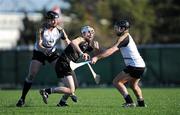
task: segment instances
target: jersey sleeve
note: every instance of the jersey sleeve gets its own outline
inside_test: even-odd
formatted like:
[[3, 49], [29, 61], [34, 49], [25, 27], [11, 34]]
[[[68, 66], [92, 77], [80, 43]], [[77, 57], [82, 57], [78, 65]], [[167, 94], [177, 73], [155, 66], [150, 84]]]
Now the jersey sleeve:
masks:
[[127, 36], [123, 41], [119, 43], [118, 48], [125, 47], [128, 45], [129, 41], [129, 36]]
[[64, 34], [62, 30], [59, 30], [60, 35], [60, 39], [65, 40], [66, 39]]
[[57, 26], [58, 32], [59, 30], [60, 38], [60, 39], [65, 40], [66, 38], [63, 31], [63, 28], [59, 26]]

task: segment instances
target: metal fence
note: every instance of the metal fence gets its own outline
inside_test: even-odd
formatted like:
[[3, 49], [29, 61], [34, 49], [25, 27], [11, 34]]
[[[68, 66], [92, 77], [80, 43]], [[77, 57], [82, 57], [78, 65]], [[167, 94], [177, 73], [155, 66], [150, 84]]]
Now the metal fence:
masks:
[[[180, 63], [180, 45], [146, 45], [144, 46], [139, 46], [139, 50], [141, 55], [145, 61], [147, 66], [147, 69], [141, 82], [143, 86], [179, 86], [180, 82], [180, 71], [179, 67]], [[1, 88], [5, 87], [16, 88], [21, 86], [27, 74], [29, 65], [31, 59], [32, 53], [32, 47], [31, 49], [27, 49], [15, 48], [17, 49], [9, 50], [4, 50], [0, 51], [0, 86]], [[113, 55], [100, 61], [95, 65], [92, 66], [97, 73], [101, 75], [101, 84], [111, 85], [112, 84], [112, 80], [124, 67], [124, 63], [122, 59], [121, 54], [118, 52]], [[54, 69], [48, 64], [44, 65], [41, 70], [36, 77], [34, 81], [34, 85], [32, 86], [52, 85], [56, 85], [58, 82]], [[75, 71], [76, 72], [79, 83], [81, 86], [86, 85], [94, 85], [95, 83], [90, 72], [90, 71], [87, 66], [83, 66]]]

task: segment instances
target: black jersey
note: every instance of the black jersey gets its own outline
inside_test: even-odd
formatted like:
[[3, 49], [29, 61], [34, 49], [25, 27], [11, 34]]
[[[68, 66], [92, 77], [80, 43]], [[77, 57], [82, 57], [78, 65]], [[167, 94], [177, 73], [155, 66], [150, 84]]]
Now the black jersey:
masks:
[[[75, 62], [80, 58], [80, 56], [78, 52], [77, 52], [75, 48], [74, 50], [74, 48], [71, 44], [69, 45], [68, 45], [66, 49], [65, 49], [63, 53], [65, 57], [66, 56], [69, 60], [71, 60]], [[84, 53], [93, 51], [93, 49], [89, 44], [88, 42], [83, 42], [79, 44], [79, 46], [82, 52], [84, 52]]]
[[[55, 68], [56, 72], [58, 78], [62, 78], [66, 76], [71, 75], [73, 74], [69, 64], [70, 60], [74, 61], [75, 63], [80, 57], [80, 56], [78, 52], [74, 48], [71, 44], [69, 44], [61, 55], [58, 59], [56, 63], [56, 64]], [[80, 49], [85, 53], [85, 52], [89, 52], [93, 51], [93, 47], [90, 46], [88, 42], [83, 42], [79, 44]]]

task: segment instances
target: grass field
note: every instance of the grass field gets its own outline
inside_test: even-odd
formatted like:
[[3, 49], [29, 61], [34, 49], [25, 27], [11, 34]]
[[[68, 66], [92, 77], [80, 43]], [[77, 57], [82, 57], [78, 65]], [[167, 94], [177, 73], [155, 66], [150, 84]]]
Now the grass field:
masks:
[[[55, 115], [180, 115], [180, 88], [144, 88], [143, 91], [144, 96], [148, 107], [144, 108], [125, 108], [121, 107], [121, 104], [125, 102], [124, 101], [115, 88], [89, 88], [81, 89], [81, 88], [77, 90], [76, 94], [78, 97], [78, 103], [73, 103], [69, 98], [68, 102], [70, 106], [68, 107], [56, 107], [57, 102], [58, 103], [60, 95], [56, 94], [54, 95], [50, 95], [48, 104], [47, 105], [43, 103], [38, 91], [39, 90], [31, 90], [27, 96], [26, 105], [25, 107], [19, 108], [15, 107], [15, 105], [20, 95], [21, 91], [19, 90], [0, 90], [0, 115]], [[132, 90], [129, 90], [131, 94], [132, 94]], [[135, 99], [134, 95], [133, 94], [133, 99]]]

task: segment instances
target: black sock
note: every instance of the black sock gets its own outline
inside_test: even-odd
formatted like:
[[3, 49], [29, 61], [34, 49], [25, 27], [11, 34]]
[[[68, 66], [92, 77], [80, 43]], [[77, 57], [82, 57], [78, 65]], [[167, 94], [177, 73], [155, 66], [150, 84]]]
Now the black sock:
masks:
[[126, 102], [127, 103], [133, 103], [133, 101], [130, 95], [128, 95], [124, 98]]
[[144, 100], [138, 100], [137, 103], [138, 101], [138, 106], [143, 107], [145, 106]]
[[27, 82], [25, 79], [24, 84], [22, 94], [21, 99], [25, 100], [25, 98], [30, 88], [31, 88], [32, 82]]
[[51, 88], [47, 88], [47, 89], [44, 90], [49, 94], [51, 94]]
[[61, 101], [66, 102], [70, 95], [68, 94], [64, 94], [61, 99]]

